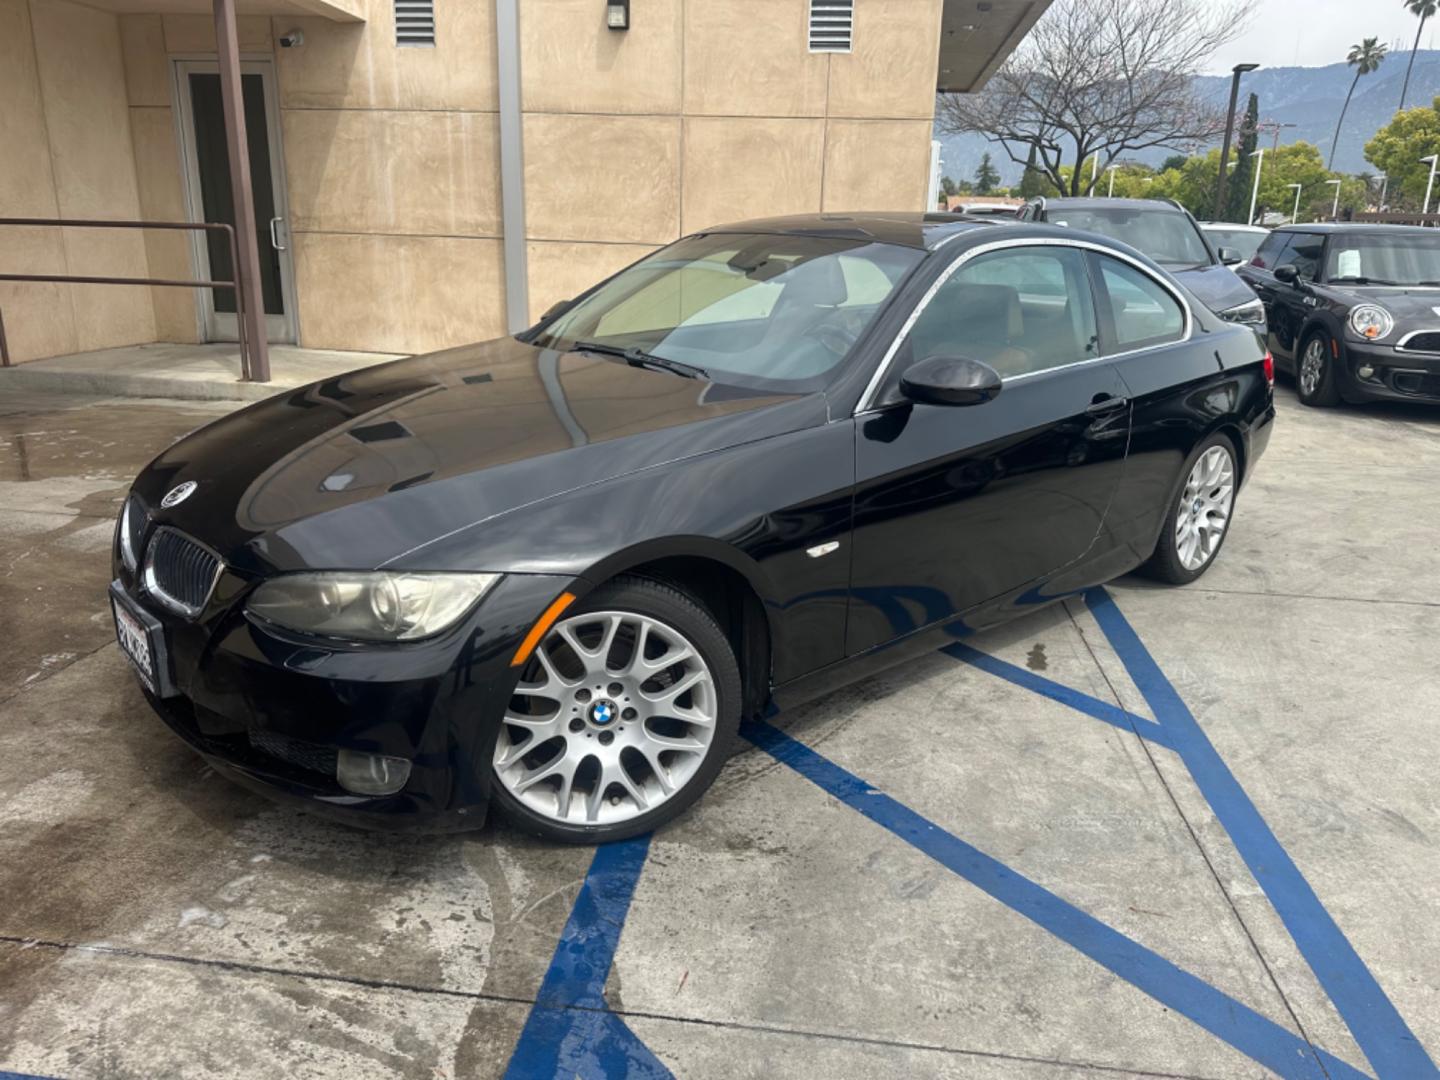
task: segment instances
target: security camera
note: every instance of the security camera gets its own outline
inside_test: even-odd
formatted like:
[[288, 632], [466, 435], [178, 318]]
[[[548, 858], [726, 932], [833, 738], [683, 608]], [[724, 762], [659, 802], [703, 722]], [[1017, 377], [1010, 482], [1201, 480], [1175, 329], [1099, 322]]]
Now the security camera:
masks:
[[283, 48], [293, 48], [303, 45], [304, 41], [304, 35], [301, 30], [295, 29], [283, 35], [278, 38], [278, 44]]

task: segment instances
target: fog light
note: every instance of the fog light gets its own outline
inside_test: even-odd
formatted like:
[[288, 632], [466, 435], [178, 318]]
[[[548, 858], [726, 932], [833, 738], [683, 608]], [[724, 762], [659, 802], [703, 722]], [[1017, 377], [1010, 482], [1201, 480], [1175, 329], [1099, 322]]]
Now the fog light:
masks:
[[411, 762], [403, 758], [340, 749], [337, 761], [337, 782], [345, 789], [355, 794], [374, 796], [390, 795], [399, 791], [407, 782], [411, 768]]
[[1367, 380], [1373, 379], [1376, 370], [1369, 364], [1363, 364], [1357, 368], [1358, 377]]

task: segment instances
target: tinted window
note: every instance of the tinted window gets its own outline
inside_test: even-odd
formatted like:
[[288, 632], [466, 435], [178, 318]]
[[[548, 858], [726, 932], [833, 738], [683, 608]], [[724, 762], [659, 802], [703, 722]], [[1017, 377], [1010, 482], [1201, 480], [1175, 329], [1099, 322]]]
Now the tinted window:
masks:
[[1267, 238], [1266, 234], [1244, 229], [1207, 226], [1203, 228], [1214, 247], [1224, 246], [1233, 249], [1242, 260], [1248, 260], [1256, 253], [1261, 241]]
[[1117, 348], [1121, 350], [1138, 348], [1178, 340], [1184, 332], [1184, 311], [1171, 293], [1147, 274], [1127, 264], [1106, 256], [1096, 256], [1110, 314], [1113, 320]]
[[949, 277], [922, 312], [905, 341], [905, 362], [937, 355], [966, 357], [988, 363], [1004, 377], [1044, 371], [1098, 356], [1094, 312], [1082, 254], [1074, 248], [1036, 247], [1001, 250], [971, 259]]
[[630, 348], [705, 367], [718, 381], [785, 391], [820, 390], [900, 282], [924, 255], [917, 250], [864, 240], [796, 235], [715, 233], [686, 237], [626, 269], [546, 326], [533, 340], [542, 347], [566, 349], [581, 341]]
[[1280, 232], [1272, 232], [1263, 241], [1250, 263], [1254, 266], [1273, 270], [1282, 255], [1284, 249], [1288, 243], [1291, 234]]
[[1195, 225], [1186, 213], [1156, 202], [1152, 208], [1124, 205], [1114, 208], [1072, 209], [1058, 206], [1049, 211], [1048, 220], [1052, 223], [1090, 231], [1124, 242], [1163, 265], [1179, 267], [1209, 265], [1211, 258]]
[[1289, 242], [1275, 266], [1293, 266], [1301, 278], [1312, 281], [1316, 279], [1324, 246], [1324, 239], [1323, 235], [1297, 232], [1289, 234]]

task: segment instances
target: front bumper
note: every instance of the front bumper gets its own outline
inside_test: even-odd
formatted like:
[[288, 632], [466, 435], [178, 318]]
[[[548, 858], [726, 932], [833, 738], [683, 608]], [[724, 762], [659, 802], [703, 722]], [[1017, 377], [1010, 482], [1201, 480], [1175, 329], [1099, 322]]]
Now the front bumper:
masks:
[[[1347, 340], [1343, 346], [1341, 361], [1336, 367], [1342, 397], [1349, 401], [1404, 401], [1440, 404], [1440, 355], [1408, 352], [1385, 345], [1362, 344]], [[1372, 372], [1367, 378], [1360, 373], [1368, 367]]]
[[[283, 631], [246, 617], [243, 604], [254, 583], [225, 571], [207, 608], [191, 622], [149, 601], [131, 575], [115, 567], [124, 593], [161, 624], [167, 658], [161, 697], [145, 689], [147, 699], [166, 724], [222, 775], [277, 800], [299, 803], [313, 811], [372, 828], [410, 828], [428, 831], [477, 828], [484, 822], [489, 798], [494, 740], [519, 672], [508, 663], [536, 618], [574, 579], [548, 575], [506, 575], [459, 625], [434, 638], [407, 644], [360, 645], [326, 642]], [[340, 748], [404, 758], [413, 764], [406, 784], [394, 795], [371, 797], [350, 794], [335, 781], [335, 760]]]

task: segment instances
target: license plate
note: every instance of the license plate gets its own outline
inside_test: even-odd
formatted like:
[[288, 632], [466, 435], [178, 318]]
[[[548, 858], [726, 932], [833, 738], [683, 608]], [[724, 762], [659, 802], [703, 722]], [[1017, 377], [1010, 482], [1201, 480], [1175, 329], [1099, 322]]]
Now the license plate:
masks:
[[121, 650], [134, 667], [141, 681], [150, 692], [158, 696], [160, 692], [156, 659], [151, 644], [151, 637], [146, 627], [112, 595], [111, 601], [116, 630], [117, 641]]

